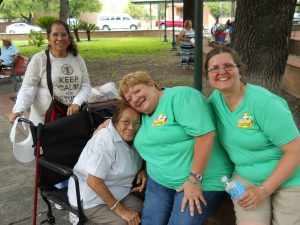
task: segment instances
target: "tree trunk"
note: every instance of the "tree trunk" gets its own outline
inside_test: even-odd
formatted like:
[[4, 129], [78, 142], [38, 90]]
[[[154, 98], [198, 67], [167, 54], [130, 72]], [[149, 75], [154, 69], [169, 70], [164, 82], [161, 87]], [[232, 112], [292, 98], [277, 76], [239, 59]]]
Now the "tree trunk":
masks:
[[195, 9], [195, 0], [183, 0], [183, 21], [187, 20], [188, 19], [192, 21], [194, 25]]
[[79, 34], [78, 29], [74, 29], [73, 32], [74, 30], [74, 34], [76, 38], [77, 43], [78, 42], [80, 42]]
[[250, 1], [246, 0], [239, 0], [237, 3], [235, 22], [235, 38], [233, 41], [233, 47], [240, 55], [243, 62], [247, 67], [246, 76], [246, 80], [252, 83], [265, 87], [271, 91], [278, 92], [281, 79], [284, 73], [285, 67], [288, 57], [288, 51], [292, 25], [293, 14], [296, 2], [295, 0], [283, 0], [279, 1], [269, 0], [254, 0]]
[[68, 15], [68, 0], [60, 0], [60, 6], [59, 19], [65, 22], [66, 23], [67, 23]]
[[91, 31], [90, 30], [86, 30], [88, 42], [89, 41], [91, 40], [91, 34], [90, 36]]

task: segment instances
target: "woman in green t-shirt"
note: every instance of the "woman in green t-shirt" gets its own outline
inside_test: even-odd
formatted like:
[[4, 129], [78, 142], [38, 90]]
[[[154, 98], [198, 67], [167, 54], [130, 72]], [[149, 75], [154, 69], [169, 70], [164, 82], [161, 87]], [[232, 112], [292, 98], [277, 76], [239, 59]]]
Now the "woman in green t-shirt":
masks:
[[286, 102], [278, 96], [261, 87], [246, 83], [243, 79], [245, 72], [244, 66], [236, 52], [226, 47], [220, 47], [210, 51], [206, 57], [205, 68], [209, 82], [215, 90], [210, 97], [209, 101], [216, 116], [218, 131], [220, 135], [220, 142], [228, 153], [235, 167], [232, 180], [236, 180], [246, 186], [246, 192], [237, 200], [233, 201], [236, 213], [238, 225], [267, 225], [271, 224], [282, 225], [291, 225], [300, 224], [300, 141], [299, 132]]
[[190, 87], [175, 87], [162, 89], [150, 77], [146, 72], [139, 71], [127, 75], [122, 78], [119, 89], [121, 97], [127, 101], [133, 108], [142, 113], [142, 124], [134, 140], [134, 144], [141, 156], [145, 160], [148, 178], [144, 206], [141, 219], [143, 225], [202, 225], [224, 194], [224, 188], [220, 180], [223, 175], [230, 175], [232, 171], [232, 164], [215, 137], [215, 130], [210, 108], [206, 100], [200, 92]]

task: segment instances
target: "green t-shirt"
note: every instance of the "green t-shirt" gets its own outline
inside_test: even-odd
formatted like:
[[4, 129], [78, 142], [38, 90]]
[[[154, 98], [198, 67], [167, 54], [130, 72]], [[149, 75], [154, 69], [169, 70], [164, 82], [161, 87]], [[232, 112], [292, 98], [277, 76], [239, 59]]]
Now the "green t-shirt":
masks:
[[[217, 119], [217, 127], [220, 134], [220, 141], [222, 145], [228, 153], [232, 161], [235, 165], [234, 173], [243, 177], [257, 185], [261, 184], [274, 170], [284, 153], [278, 148], [288, 143], [297, 137], [299, 133], [287, 104], [283, 99], [263, 88], [255, 85], [247, 84], [243, 100], [237, 108], [232, 113], [218, 90], [214, 91], [209, 100]], [[294, 173], [288, 180], [281, 185], [281, 187], [292, 186], [300, 186], [300, 169], [299, 165], [297, 169]]]
[[[166, 88], [161, 98], [155, 111], [151, 116], [145, 115], [142, 116], [142, 124], [135, 138], [134, 144], [142, 157], [147, 163], [147, 172], [150, 177], [163, 186], [177, 190], [188, 178], [193, 159], [195, 136], [201, 136], [211, 131], [215, 130], [211, 115], [211, 111], [207, 102], [200, 92], [189, 87], [174, 87], [172, 88]], [[220, 178], [224, 175], [230, 175], [232, 171], [232, 165], [224, 150], [219, 145], [216, 139], [210, 160], [203, 177], [203, 190], [225, 190]]]

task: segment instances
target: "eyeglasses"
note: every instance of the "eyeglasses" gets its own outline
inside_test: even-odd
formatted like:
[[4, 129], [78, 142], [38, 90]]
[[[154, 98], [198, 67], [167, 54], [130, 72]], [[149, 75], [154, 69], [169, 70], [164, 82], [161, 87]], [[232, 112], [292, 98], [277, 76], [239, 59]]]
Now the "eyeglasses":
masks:
[[68, 33], [67, 32], [59, 33], [58, 32], [56, 33], [57, 32], [49, 34], [55, 38], [58, 38], [60, 36], [62, 38], [67, 38], [68, 37]]
[[129, 120], [122, 120], [120, 121], [123, 126], [128, 127], [131, 125], [133, 126], [131, 127], [135, 127], [135, 128], [140, 126], [141, 125], [141, 121], [137, 121], [136, 119], [136, 121], [132, 121], [132, 122]]
[[239, 68], [241, 66], [239, 65], [227, 64], [222, 67], [216, 66], [208, 69], [207, 72], [212, 74], [216, 74], [219, 73], [219, 72], [221, 69], [227, 71], [225, 72], [229, 72], [231, 71], [235, 68]]

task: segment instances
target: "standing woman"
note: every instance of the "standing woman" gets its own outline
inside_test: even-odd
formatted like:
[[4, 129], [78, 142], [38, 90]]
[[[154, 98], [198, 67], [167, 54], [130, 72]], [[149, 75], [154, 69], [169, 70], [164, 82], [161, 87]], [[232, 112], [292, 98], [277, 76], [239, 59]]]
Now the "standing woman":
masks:
[[[87, 101], [91, 91], [90, 82], [85, 62], [78, 54], [77, 46], [75, 44], [69, 30], [68, 26], [63, 21], [54, 21], [49, 26], [47, 30], [48, 46], [51, 65], [51, 74], [53, 86], [53, 96], [65, 104], [69, 105], [67, 112], [67, 115], [72, 115], [78, 112], [82, 104]], [[10, 122], [12, 122], [31, 106], [30, 115], [29, 119], [36, 125], [39, 123], [44, 123], [45, 115], [51, 101], [51, 96], [47, 84], [46, 65], [47, 58], [44, 50], [33, 56], [29, 64], [20, 90], [17, 97], [17, 100], [12, 112], [9, 117]]]
[[175, 87], [162, 89], [146, 72], [138, 71], [127, 75], [122, 78], [119, 89], [121, 97], [127, 101], [134, 109], [142, 113], [142, 123], [134, 141], [134, 145], [146, 163], [146, 168], [148, 176], [142, 219], [142, 225], [201, 225], [209, 216], [224, 194], [224, 188], [221, 180], [222, 176], [231, 174], [232, 170], [231, 162], [215, 136], [213, 118], [208, 104], [204, 96], [198, 91], [189, 87]]
[[232, 180], [237, 180], [246, 187], [246, 192], [237, 201], [233, 201], [237, 218], [237, 225], [291, 225], [300, 224], [300, 139], [299, 132], [286, 102], [278, 96], [261, 87], [246, 83], [243, 79], [245, 74], [244, 67], [237, 53], [233, 50], [226, 47], [220, 47], [210, 51], [206, 56], [205, 68], [211, 86], [216, 89], [209, 98], [217, 120], [217, 127], [220, 134], [220, 142], [228, 153], [235, 166]]
[[183, 67], [183, 69], [185, 69], [189, 67], [192, 69], [194, 64], [194, 49], [195, 33], [192, 27], [192, 21], [190, 20], [186, 20], [184, 23], [184, 29], [180, 32], [179, 37], [181, 52], [181, 64]]

